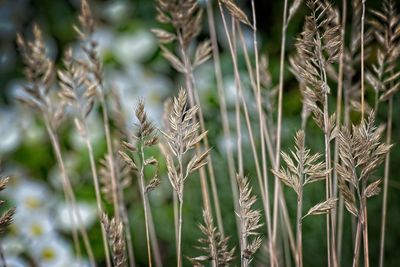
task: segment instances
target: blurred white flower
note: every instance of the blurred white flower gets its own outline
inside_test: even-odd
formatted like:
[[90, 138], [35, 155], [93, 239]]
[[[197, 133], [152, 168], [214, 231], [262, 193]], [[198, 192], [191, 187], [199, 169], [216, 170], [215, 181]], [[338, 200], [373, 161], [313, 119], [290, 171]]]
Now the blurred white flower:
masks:
[[115, 1], [110, 1], [106, 3], [105, 2], [105, 7], [103, 9], [103, 13], [105, 17], [111, 21], [111, 22], [116, 23], [120, 22], [124, 20], [130, 15], [132, 11], [132, 7], [131, 2], [124, 0], [113, 0]]
[[50, 195], [47, 188], [44, 184], [37, 182], [23, 180], [16, 186], [14, 191], [10, 198], [15, 202], [18, 207], [18, 211], [22, 213], [34, 213], [44, 209], [48, 207], [50, 203], [49, 201], [50, 199], [49, 197]]
[[68, 243], [60, 237], [56, 235], [52, 235], [42, 239], [38, 242], [35, 243], [29, 251], [31, 255], [37, 262], [38, 266], [45, 267], [58, 267], [67, 266], [67, 265], [72, 257], [71, 249]]
[[20, 144], [21, 140], [21, 135], [20, 130], [18, 126], [18, 117], [16, 112], [12, 109], [0, 108], [0, 155], [9, 152], [13, 150]]
[[17, 211], [14, 217], [14, 223], [22, 237], [27, 239], [27, 241], [31, 242], [35, 242], [38, 240], [42, 239], [46, 236], [54, 233], [54, 220], [49, 214], [45, 212], [27, 213], [22, 212], [17, 209]]
[[[65, 203], [59, 203], [55, 209], [56, 213], [56, 218], [57, 224], [56, 224], [58, 228], [66, 231], [72, 229], [75, 221], [76, 226], [78, 221], [75, 211], [72, 212], [73, 220], [71, 219], [70, 212], [70, 206]], [[96, 218], [96, 207], [92, 204], [81, 202], [76, 203], [76, 207], [80, 215], [81, 221], [81, 225], [86, 228], [89, 228], [94, 222]]]
[[10, 267], [24, 267], [31, 266], [21, 258], [17, 257], [9, 257], [7, 253], [5, 253], [6, 257], [5, 258], [5, 266]]
[[50, 203], [49, 198], [49, 193], [46, 186], [39, 182], [35, 182], [31, 181], [23, 180], [15, 188], [14, 193], [9, 197], [15, 202], [18, 207], [18, 211], [25, 213], [37, 212], [42, 210], [48, 207]]
[[147, 60], [152, 56], [157, 49], [158, 46], [154, 36], [148, 31], [144, 30], [140, 30], [135, 33], [125, 33], [118, 37], [114, 41], [114, 53], [118, 61], [123, 64], [128, 65], [134, 62]]
[[[228, 77], [224, 77], [224, 81], [225, 93], [226, 101], [228, 106], [234, 106], [235, 104], [238, 93], [236, 84], [234, 76], [226, 76]], [[242, 93], [245, 99], [247, 99], [252, 98], [252, 94], [253, 96], [250, 80], [247, 73], [246, 72], [242, 72], [239, 74], [241, 78], [241, 83]], [[250, 109], [251, 105], [250, 106], [248, 105]]]
[[18, 255], [22, 252], [24, 251], [25, 247], [21, 239], [17, 238], [18, 237], [11, 235], [9, 235], [3, 238], [1, 244], [3, 251], [4, 254], [10, 256], [14, 256]]
[[236, 104], [235, 103], [237, 95], [237, 90], [235, 80], [233, 76], [228, 76], [226, 77], [225, 78], [224, 84], [225, 90], [225, 95], [227, 104], [232, 106]]

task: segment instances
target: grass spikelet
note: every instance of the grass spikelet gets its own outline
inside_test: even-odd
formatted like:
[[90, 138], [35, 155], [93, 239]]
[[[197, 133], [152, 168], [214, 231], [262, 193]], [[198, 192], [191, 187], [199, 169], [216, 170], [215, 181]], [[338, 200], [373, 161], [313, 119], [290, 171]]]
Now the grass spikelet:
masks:
[[102, 214], [101, 221], [106, 231], [107, 235], [108, 241], [113, 259], [114, 266], [119, 267], [127, 267], [126, 253], [124, 235], [123, 223], [115, 218], [110, 219], [106, 214]]
[[[194, 154], [184, 168], [184, 161], [187, 156], [189, 151], [194, 149], [196, 145], [198, 145], [208, 132], [198, 133], [200, 127], [199, 123], [195, 122], [195, 117], [198, 110], [197, 106], [187, 108], [187, 94], [185, 90], [181, 89], [178, 96], [174, 98], [171, 114], [169, 114], [169, 126], [167, 131], [163, 133], [166, 139], [172, 155], [167, 155], [167, 161], [168, 177], [173, 188], [178, 196], [179, 206], [178, 236], [177, 245], [177, 266], [182, 266], [181, 246], [182, 226], [183, 220], [182, 211], [184, 196], [184, 185], [186, 180], [195, 170], [199, 169], [207, 163], [207, 157], [209, 150], [204, 151], [200, 154]], [[173, 162], [176, 161], [177, 165]]]
[[242, 267], [248, 266], [251, 262], [256, 251], [258, 250], [262, 243], [262, 239], [259, 234], [258, 229], [264, 225], [260, 222], [261, 214], [260, 210], [253, 209], [253, 205], [254, 205], [257, 199], [255, 195], [253, 195], [252, 190], [247, 177], [241, 177], [237, 174], [237, 179], [239, 190], [239, 207], [238, 216], [240, 220], [240, 224], [241, 264]]
[[203, 210], [204, 224], [199, 224], [199, 227], [204, 236], [204, 237], [198, 239], [200, 246], [197, 248], [205, 253], [205, 255], [194, 257], [189, 259], [194, 266], [205, 266], [201, 263], [205, 262], [210, 261], [212, 266], [229, 266], [229, 264], [234, 258], [235, 247], [229, 250], [228, 245], [229, 237], [222, 237], [221, 234], [214, 225], [212, 217], [208, 213], [208, 212]]

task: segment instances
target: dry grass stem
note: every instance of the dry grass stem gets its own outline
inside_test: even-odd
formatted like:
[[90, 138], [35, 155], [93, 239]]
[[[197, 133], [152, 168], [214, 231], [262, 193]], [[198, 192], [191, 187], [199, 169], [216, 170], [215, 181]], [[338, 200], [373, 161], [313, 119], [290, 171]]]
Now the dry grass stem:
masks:
[[[97, 170], [92, 144], [89, 135], [89, 128], [87, 124], [87, 118], [93, 108], [97, 85], [90, 80], [88, 71], [85, 65], [72, 58], [72, 52], [69, 48], [64, 56], [64, 60], [65, 71], [59, 70], [58, 72], [59, 84], [61, 89], [59, 95], [63, 103], [72, 107], [74, 111], [74, 122], [77, 130], [84, 140], [87, 148], [95, 191], [97, 211], [99, 218], [99, 223], [103, 212], [103, 207]], [[111, 266], [108, 249], [106, 232], [102, 225], [102, 232], [103, 244], [107, 261], [107, 266]]]
[[[158, 13], [157, 19], [160, 23], [164, 23], [172, 24], [175, 30], [175, 34], [158, 29], [153, 30], [161, 43], [169, 43], [176, 40], [178, 44], [179, 56], [175, 55], [163, 45], [160, 45], [165, 57], [177, 71], [182, 73], [185, 77], [186, 86], [188, 93], [190, 105], [197, 105], [199, 108], [197, 117], [200, 123], [200, 127], [201, 131], [206, 131], [203, 114], [195, 81], [193, 72], [196, 67], [208, 60], [211, 56], [211, 42], [207, 40], [203, 42], [195, 48], [195, 51], [192, 62], [188, 49], [189, 44], [194, 40], [201, 31], [202, 15], [203, 11], [200, 8], [197, 2], [192, 0], [186, 1], [169, 2], [164, 0], [159, 0], [157, 9]], [[207, 165], [211, 186], [218, 227], [224, 236], [223, 226], [220, 207], [211, 155], [207, 155], [209, 164]], [[210, 209], [210, 202], [205, 171], [201, 168], [200, 171], [203, 199], [205, 209]], [[209, 149], [208, 137], [204, 136], [203, 142], [206, 149]], [[158, 33], [162, 32], [173, 37], [166, 40]], [[198, 145], [196, 149], [199, 154], [200, 148]]]
[[[140, 99], [135, 110], [135, 115], [138, 121], [137, 129], [133, 136], [134, 142], [123, 142], [123, 145], [126, 151], [120, 150], [119, 155], [132, 170], [138, 173], [141, 196], [143, 203], [145, 221], [148, 262], [149, 266], [152, 266], [151, 246], [150, 229], [150, 213], [151, 211], [148, 198], [148, 193], [154, 190], [160, 183], [160, 181], [157, 175], [158, 162], [156, 158], [146, 156], [145, 150], [158, 144], [158, 138], [156, 135], [156, 130], [152, 123], [148, 118], [145, 108], [144, 102]], [[151, 166], [156, 169], [156, 171], [146, 184], [145, 179], [145, 169]], [[135, 161], [135, 159], [129, 156], [126, 152], [136, 154], [139, 160]]]
[[[338, 135], [339, 141], [339, 156], [341, 161], [337, 167], [339, 188], [343, 196], [346, 209], [353, 215], [357, 217], [357, 226], [356, 243], [354, 253], [353, 266], [358, 266], [361, 235], [362, 234], [364, 241], [364, 258], [365, 264], [368, 264], [368, 237], [365, 228], [367, 199], [375, 195], [379, 194], [381, 180], [379, 179], [373, 182], [369, 182], [373, 177], [374, 172], [384, 160], [391, 146], [380, 141], [383, 130], [383, 127], [375, 128], [374, 112], [372, 113], [367, 120], [365, 120], [359, 125], [353, 126], [351, 131], [343, 126]], [[354, 194], [350, 189], [352, 186], [355, 192]]]
[[303, 266], [302, 243], [302, 220], [309, 215], [316, 215], [329, 213], [331, 209], [335, 207], [336, 199], [334, 198], [330, 198], [314, 206], [303, 216], [303, 189], [305, 185], [318, 181], [325, 180], [327, 171], [330, 172], [330, 170], [326, 170], [326, 162], [320, 162], [321, 154], [310, 154], [310, 150], [305, 147], [305, 132], [301, 130], [296, 133], [295, 140], [295, 151], [291, 151], [291, 156], [282, 151], [282, 157], [285, 162], [287, 167], [286, 169], [282, 168], [278, 171], [273, 170], [274, 175], [280, 179], [284, 184], [292, 188], [297, 193], [297, 220], [296, 227], [297, 231], [296, 236], [297, 249], [296, 262], [296, 266]]
[[[218, 43], [215, 24], [214, 17], [214, 13], [211, 1], [207, 1], [207, 14], [210, 36], [215, 75], [215, 78], [217, 87], [219, 102], [220, 111], [222, 123], [224, 138], [227, 140], [231, 140], [232, 135], [230, 129], [229, 124], [224, 85], [222, 74], [220, 59], [220, 55], [218, 47]], [[230, 180], [231, 189], [233, 197], [233, 201], [235, 210], [238, 210], [238, 192], [236, 184], [236, 177], [235, 162], [231, 146], [227, 145], [225, 147], [228, 164], [228, 168]], [[239, 234], [239, 222], [236, 216], [236, 227]]]
[[77, 220], [77, 224], [73, 223], [72, 233], [75, 249], [79, 254], [80, 249], [79, 246], [77, 228], [82, 235], [85, 247], [92, 265], [96, 266], [92, 250], [86, 231], [81, 224], [82, 220], [79, 212], [77, 212], [75, 195], [72, 188], [71, 183], [66, 171], [59, 141], [56, 132], [64, 119], [64, 114], [65, 104], [59, 104], [54, 102], [54, 94], [51, 90], [53, 86], [54, 76], [54, 64], [49, 58], [46, 53], [46, 49], [41, 30], [36, 26], [34, 26], [34, 40], [26, 42], [21, 35], [17, 35], [17, 42], [25, 67], [25, 74], [28, 84], [24, 89], [26, 93], [26, 97], [18, 99], [21, 103], [34, 110], [39, 112], [43, 118], [46, 129], [61, 173], [62, 183], [65, 198], [67, 203], [71, 208], [69, 211], [70, 218], [73, 218], [73, 213], [75, 213]]
[[188, 163], [184, 165], [184, 161], [187, 156], [189, 151], [194, 149], [202, 140], [206, 136], [207, 132], [198, 133], [200, 126], [194, 119], [198, 110], [198, 106], [193, 106], [187, 109], [187, 94], [185, 90], [181, 89], [178, 96], [174, 98], [172, 111], [169, 115], [169, 125], [168, 130], [163, 133], [167, 140], [172, 155], [167, 155], [167, 159], [168, 177], [172, 186], [178, 197], [179, 207], [177, 257], [177, 266], [182, 267], [182, 259], [181, 244], [182, 234], [183, 214], [182, 212], [184, 196], [184, 185], [186, 180], [190, 174], [207, 164], [207, 157], [209, 150], [204, 151], [200, 154], [194, 154], [190, 159]]

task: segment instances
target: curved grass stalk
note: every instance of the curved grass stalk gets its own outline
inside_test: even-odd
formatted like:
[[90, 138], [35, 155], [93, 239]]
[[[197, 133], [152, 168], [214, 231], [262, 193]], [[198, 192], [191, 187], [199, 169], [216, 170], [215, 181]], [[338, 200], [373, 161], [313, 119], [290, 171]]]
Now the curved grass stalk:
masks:
[[[282, 110], [283, 98], [284, 76], [285, 52], [286, 44], [287, 14], [288, 0], [284, 0], [283, 14], [282, 31], [281, 39], [280, 58], [279, 76], [278, 99], [277, 124], [276, 137], [275, 162], [274, 170], [278, 171], [280, 164], [281, 139], [282, 123]], [[276, 247], [277, 238], [278, 218], [278, 202], [281, 197], [281, 188], [279, 179], [275, 178], [274, 194], [273, 219], [272, 246]]]
[[[77, 222], [77, 227], [82, 236], [85, 248], [88, 254], [89, 260], [92, 266], [96, 266], [96, 264], [92, 248], [86, 230], [83, 226], [82, 219], [77, 209], [75, 196], [71, 186], [69, 178], [66, 172], [66, 170], [62, 156], [61, 151], [60, 145], [56, 134], [53, 129], [52, 129], [48, 120], [45, 115], [45, 126], [48, 134], [56, 157], [57, 163], [60, 169], [62, 179], [62, 183], [66, 201], [70, 204], [71, 210], [69, 213], [71, 219], [74, 223], [74, 229], [76, 226], [72, 216], [72, 211], [74, 211], [76, 216]], [[76, 239], [76, 233], [73, 233]]]

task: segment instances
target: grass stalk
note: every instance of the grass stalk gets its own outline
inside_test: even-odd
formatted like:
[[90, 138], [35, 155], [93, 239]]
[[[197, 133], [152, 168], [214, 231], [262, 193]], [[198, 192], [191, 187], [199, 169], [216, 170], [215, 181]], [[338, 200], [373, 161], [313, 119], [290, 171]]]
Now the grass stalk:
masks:
[[[388, 187], [389, 174], [390, 170], [390, 152], [386, 155], [385, 162], [384, 176], [383, 195], [382, 209], [381, 228], [380, 246], [379, 263], [379, 267], [384, 267], [384, 258], [385, 236], [386, 229], [387, 209]], [[386, 143], [389, 145], [391, 142], [392, 128], [393, 106], [393, 97], [391, 97], [388, 102], [388, 107], [387, 126]]]
[[[179, 46], [183, 62], [186, 70], [185, 75], [186, 87], [188, 91], [189, 100], [190, 106], [198, 105], [200, 104], [196, 97], [197, 91], [193, 76], [193, 69], [190, 62], [189, 56], [188, 56], [183, 44], [183, 39], [182, 35], [178, 31], [177, 35], [178, 37]], [[205, 170], [202, 168], [198, 171], [200, 172], [200, 176], [202, 192], [204, 208], [207, 211], [211, 211], [211, 204], [208, 188], [207, 178]], [[221, 215], [220, 210], [215, 181], [215, 177], [211, 175], [214, 171], [211, 169], [210, 175], [210, 179], [211, 183], [215, 209], [217, 217], [217, 222], [218, 226], [223, 228], [222, 219]], [[204, 121], [201, 108], [199, 107], [199, 112], [198, 112], [200, 127], [203, 132], [205, 129]], [[204, 140], [204, 144], [208, 150], [208, 141]], [[201, 147], [197, 144], [195, 149], [199, 152]]]
[[[259, 160], [256, 149], [254, 136], [252, 128], [249, 114], [246, 101], [245, 101], [243, 93], [241, 80], [238, 66], [236, 53], [234, 47], [233, 41], [234, 39], [230, 36], [226, 20], [221, 4], [219, 4], [221, 14], [225, 33], [227, 37], [234, 69], [235, 82], [237, 86], [237, 97], [240, 101], [242, 106], [246, 123], [247, 130], [248, 130], [251, 147], [256, 169], [258, 181], [259, 181], [261, 193], [263, 197], [265, 196], [264, 187], [262, 179], [261, 170]], [[233, 19], [232, 23], [235, 24], [235, 22]], [[235, 30], [232, 31], [235, 32]]]
[[363, 121], [365, 116], [365, 102], [364, 104], [365, 98], [365, 83], [364, 85], [365, 77], [365, 72], [364, 67], [365, 69], [364, 54], [364, 41], [365, 13], [365, 6], [366, 0], [361, 0], [362, 2], [362, 7], [361, 26], [361, 121]]
[[[365, 6], [366, 0], [362, 0], [362, 5], [361, 28], [361, 121], [363, 121], [365, 116], [365, 102], [364, 104], [365, 98], [365, 73], [364, 44], [365, 10]], [[363, 240], [364, 254], [364, 266], [369, 267], [369, 252], [368, 245], [369, 247], [368, 240], [368, 221], [366, 201], [366, 197], [362, 195], [362, 202], [361, 200], [362, 205], [361, 207], [363, 216], [362, 231]], [[363, 184], [363, 192], [366, 186], [366, 181]]]
[[[296, 254], [296, 247], [289, 217], [286, 202], [284, 198], [280, 198], [279, 203], [281, 210], [282, 214], [282, 218], [285, 226], [285, 229], [288, 233], [287, 237], [289, 238], [290, 246], [294, 258]], [[273, 144], [271, 140], [270, 133], [268, 129], [269, 128], [268, 123], [268, 119], [264, 111], [262, 111], [262, 115], [263, 119], [262, 128], [264, 139], [267, 149], [269, 157], [270, 158], [273, 169], [275, 164], [274, 153], [274, 149]], [[257, 89], [254, 76], [249, 57], [242, 30], [239, 28], [238, 32], [242, 45], [247, 68], [253, 89], [253, 93], [257, 98]], [[265, 192], [269, 192], [265, 184]], [[265, 208], [264, 210], [267, 219], [267, 213]], [[268, 213], [271, 214], [271, 212]]]
[[[264, 185], [264, 190], [265, 194], [263, 204], [266, 217], [267, 233], [270, 240], [271, 237], [272, 230], [271, 227], [271, 222], [270, 201], [268, 179], [268, 169], [266, 157], [266, 152], [264, 134], [264, 125], [265, 119], [262, 107], [262, 102], [260, 80], [259, 57], [257, 41], [257, 29], [256, 18], [255, 5], [254, 0], [251, 1], [253, 20], [253, 46], [255, 58], [256, 76], [256, 99], [258, 112], [259, 122], [260, 140], [261, 146], [262, 164], [262, 168], [263, 172], [262, 174]], [[274, 262], [276, 261], [276, 254], [275, 249], [272, 242], [269, 242], [269, 252], [271, 261]]]
[[[219, 104], [224, 138], [229, 141], [231, 140], [231, 134], [229, 124], [228, 113], [226, 103], [225, 93], [220, 60], [217, 37], [214, 18], [212, 3], [211, 1], [207, 1], [207, 14], [210, 36], [212, 47], [214, 69], [219, 101]], [[230, 145], [226, 145], [225, 150], [228, 164], [228, 168], [230, 180], [231, 190], [232, 191], [234, 207], [237, 212], [238, 209], [238, 191], [236, 186], [235, 175], [236, 172], [235, 167], [235, 162], [233, 156], [232, 149]], [[236, 226], [239, 233], [239, 222], [236, 216]]]
[[353, 257], [353, 267], [358, 267], [359, 265], [359, 258], [361, 242], [361, 221], [359, 220], [357, 224], [357, 228], [355, 237], [355, 241]]
[[120, 220], [121, 215], [120, 214], [120, 210], [118, 206], [123, 203], [119, 203], [118, 199], [118, 195], [117, 178], [115, 171], [115, 165], [114, 152], [111, 139], [110, 127], [109, 124], [110, 124], [107, 109], [107, 107], [103, 90], [100, 90], [100, 95], [99, 100], [102, 111], [103, 123], [104, 132], [105, 132], [107, 151], [108, 156], [107, 158], [109, 166], [110, 166], [111, 182], [113, 193], [113, 203], [115, 216], [117, 220]]
[[[96, 169], [96, 165], [94, 157], [93, 148], [90, 140], [88, 134], [88, 127], [85, 120], [83, 120], [83, 122], [85, 129], [85, 133], [84, 131], [83, 136], [88, 151], [93, 181], [95, 192], [96, 201], [98, 217], [99, 217], [99, 222], [101, 221], [101, 217], [104, 211], [103, 210], [103, 206], [101, 202], [101, 198], [100, 189], [97, 171]], [[107, 235], [103, 224], [101, 224], [101, 228], [102, 238], [107, 267], [111, 267], [111, 259], [107, 241]]]
[[[45, 126], [56, 157], [57, 163], [59, 167], [62, 179], [62, 183], [66, 201], [71, 209], [71, 211], [69, 211], [69, 215], [73, 223], [73, 228], [77, 227], [79, 231], [82, 236], [83, 242], [90, 262], [92, 266], [97, 266], [94, 258], [93, 250], [90, 243], [86, 229], [83, 227], [82, 220], [81, 216], [77, 209], [75, 196], [68, 176], [66, 170], [64, 162], [61, 151], [60, 144], [58, 138], [56, 134], [52, 128], [49, 121], [45, 115]], [[76, 241], [77, 235], [73, 229], [73, 237]], [[77, 220], [76, 224], [73, 216], [71, 212], [74, 212]]]
[[140, 190], [143, 203], [145, 221], [146, 241], [147, 246], [148, 264], [151, 267], [152, 267], [152, 262], [151, 249], [149, 233], [149, 226], [148, 213], [149, 215], [148, 206], [148, 199], [146, 194], [145, 193], [144, 171], [145, 164], [145, 162], [144, 164], [145, 158], [144, 151], [142, 143], [143, 143], [143, 139], [138, 142], [140, 143], [139, 154], [141, 165], [141, 167], [139, 171], [139, 176]]
[[[183, 200], [181, 200], [180, 202], [179, 200], [179, 204], [178, 223], [178, 234], [177, 253], [177, 265], [178, 267], [182, 267], [182, 254], [181, 250], [182, 244], [181, 246], [182, 234], [183, 216]], [[183, 195], [182, 196], [183, 198]]]
[[[336, 115], [336, 125], [341, 125], [342, 109], [343, 88], [344, 66], [344, 55], [346, 27], [347, 13], [347, 0], [342, 0], [342, 10], [341, 33], [341, 50], [339, 58], [339, 68], [338, 79], [337, 92]], [[337, 242], [336, 253], [338, 261], [338, 266], [340, 266], [341, 252], [342, 246], [343, 224], [343, 200], [340, 194], [339, 204], [339, 208], [334, 210], [333, 219], [334, 217], [335, 222], [333, 226], [335, 230], [338, 224], [337, 231]], [[333, 173], [333, 197], [337, 197], [338, 194], [337, 189], [337, 170], [338, 169], [334, 168]], [[334, 166], [337, 166], [339, 160], [338, 141], [339, 140], [335, 139], [334, 148]]]
[[[282, 31], [281, 38], [280, 59], [279, 76], [278, 99], [277, 121], [276, 138], [275, 161], [274, 171], [279, 171], [280, 161], [281, 142], [282, 120], [282, 112], [283, 108], [282, 106], [283, 98], [284, 76], [285, 55], [286, 41], [287, 20], [287, 16], [288, 0], [284, 0], [283, 15], [283, 19], [281, 33]], [[278, 202], [281, 197], [281, 188], [279, 178], [275, 177], [274, 195], [273, 220], [272, 247], [276, 247], [277, 236], [278, 218]], [[275, 264], [271, 265], [275, 267]]]
[[134, 253], [132, 236], [131, 233], [130, 224], [127, 210], [125, 205], [124, 196], [122, 190], [118, 186], [118, 203], [120, 203], [120, 212], [122, 221], [125, 231], [126, 244], [127, 246], [128, 262], [130, 267], [134, 267], [136, 266]]
[[[296, 223], [296, 240], [297, 246], [296, 265], [298, 267], [302, 267], [303, 265], [303, 261], [302, 234], [302, 221], [303, 199], [303, 174], [302, 176], [304, 165], [300, 164], [299, 177], [299, 184], [300, 182], [299, 190], [297, 198], [297, 202]], [[301, 152], [301, 157], [299, 161], [301, 164], [303, 161], [302, 154]]]

